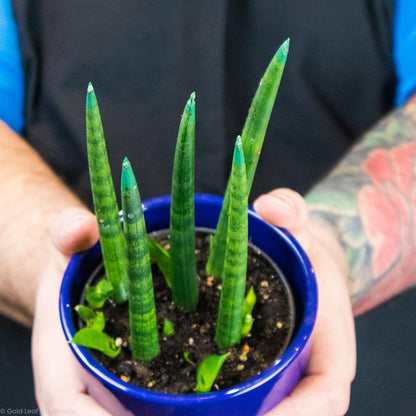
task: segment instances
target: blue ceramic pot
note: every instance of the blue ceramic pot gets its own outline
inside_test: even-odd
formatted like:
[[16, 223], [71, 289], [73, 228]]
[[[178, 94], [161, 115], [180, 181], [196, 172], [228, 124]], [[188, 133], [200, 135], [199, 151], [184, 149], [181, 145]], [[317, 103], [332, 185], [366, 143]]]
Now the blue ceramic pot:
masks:
[[[199, 395], [172, 395], [153, 392], [135, 387], [114, 376], [96, 362], [86, 348], [73, 344], [69, 344], [80, 363], [120, 400], [123, 405], [137, 415], [146, 416], [233, 416], [261, 416], [274, 407], [290, 393], [300, 378], [309, 356], [310, 338], [317, 312], [317, 288], [313, 269], [305, 253], [289, 233], [271, 226], [261, 220], [254, 212], [249, 212], [249, 235], [253, 244], [262, 250], [276, 262], [286, 277], [294, 296], [296, 315], [296, 323], [291, 342], [285, 352], [266, 370], [257, 376], [230, 389]], [[74, 322], [77, 318], [74, 313], [74, 307], [78, 302], [86, 282], [101, 261], [101, 252], [98, 242], [93, 248], [72, 257], [63, 278], [60, 296], [60, 312], [63, 329], [67, 340], [73, 339], [75, 332]], [[223, 198], [198, 193], [195, 197], [195, 214], [196, 226], [215, 229]], [[170, 197], [161, 197], [143, 202], [147, 229], [149, 232], [169, 228]]]

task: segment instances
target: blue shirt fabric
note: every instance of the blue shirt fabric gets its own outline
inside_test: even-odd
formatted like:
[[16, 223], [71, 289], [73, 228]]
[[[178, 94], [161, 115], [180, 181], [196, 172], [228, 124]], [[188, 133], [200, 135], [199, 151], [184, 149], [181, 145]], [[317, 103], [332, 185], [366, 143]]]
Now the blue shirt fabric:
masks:
[[396, 70], [397, 80], [397, 87], [395, 101], [397, 106], [402, 104], [416, 89], [416, 9], [414, 0], [396, 0], [393, 40], [393, 56]]
[[[23, 110], [24, 92], [24, 76], [19, 51], [17, 27], [13, 16], [11, 0], [1, 0], [0, 5], [0, 118], [17, 132], [21, 134], [24, 124]], [[396, 4], [393, 39], [393, 57], [395, 65], [397, 78], [397, 86], [395, 100], [395, 105], [399, 106], [409, 97], [416, 88], [416, 7], [414, 7], [413, 0], [397, 0]]]
[[1, 0], [0, 3], [0, 118], [8, 124], [16, 132], [21, 133], [24, 124], [23, 111], [24, 89], [24, 79], [19, 50], [17, 28], [13, 17], [11, 0]]

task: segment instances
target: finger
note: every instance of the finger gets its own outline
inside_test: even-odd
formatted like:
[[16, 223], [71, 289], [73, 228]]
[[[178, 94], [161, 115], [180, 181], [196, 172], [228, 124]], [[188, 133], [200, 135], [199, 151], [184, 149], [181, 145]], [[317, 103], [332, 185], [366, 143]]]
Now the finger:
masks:
[[71, 401], [67, 404], [62, 404], [62, 399], [56, 404], [52, 403], [45, 407], [40, 406], [39, 408], [41, 416], [50, 416], [58, 414], [67, 414], [75, 416], [110, 416], [113, 414], [108, 412], [98, 405], [96, 401], [86, 394], [81, 393], [74, 396]]
[[354, 324], [351, 306], [344, 276], [335, 262], [331, 257], [325, 254], [325, 249], [318, 241], [312, 245], [311, 258], [316, 271], [319, 293], [319, 303], [317, 319], [313, 334], [311, 354], [304, 377], [289, 396], [266, 416], [336, 416], [346, 414], [349, 405], [350, 386], [355, 374], [356, 361], [355, 338]]
[[253, 203], [256, 212], [266, 220], [274, 225], [286, 228], [292, 231], [304, 227], [306, 224], [308, 216], [308, 209], [305, 201], [300, 194], [290, 189], [284, 188], [279, 188], [267, 194], [262, 195]]
[[294, 392], [277, 407], [265, 416], [342, 416], [346, 414], [349, 406], [350, 388], [350, 384], [321, 375], [313, 375], [303, 378], [296, 388]]
[[95, 400], [97, 404], [108, 411], [113, 415], [122, 416], [134, 416], [133, 413], [126, 409], [120, 402], [115, 395], [111, 393], [108, 389], [95, 378], [89, 374], [88, 375], [84, 370], [84, 374], [87, 376], [82, 377], [83, 382], [86, 387], [89, 396]]
[[306, 225], [308, 218], [308, 207], [306, 202], [300, 194], [290, 189], [284, 188], [279, 188], [267, 194], [262, 195], [256, 199], [253, 205], [256, 212], [266, 221], [276, 226], [286, 228], [303, 244], [307, 244], [307, 238]]
[[87, 415], [90, 416], [110, 416], [118, 413], [110, 413], [105, 410], [91, 397], [86, 394], [81, 394], [77, 397], [77, 401], [74, 405], [74, 410], [73, 414], [81, 416]]
[[[350, 396], [350, 388], [355, 372], [355, 352], [350, 350], [351, 341], [338, 330], [331, 335], [327, 335], [330, 328], [323, 327], [320, 323], [316, 325], [318, 330], [314, 335], [313, 345], [309, 362], [304, 376], [290, 395], [266, 416], [342, 416], [348, 411]], [[341, 322], [342, 330], [346, 325]]]
[[51, 229], [51, 237], [54, 244], [59, 251], [67, 255], [71, 255], [76, 252], [84, 250], [91, 247], [98, 239], [98, 229], [95, 216], [85, 208], [69, 208], [61, 213], [57, 218]]
[[318, 287], [319, 299], [316, 324], [314, 330], [313, 346], [311, 354], [311, 359], [308, 365], [308, 374], [328, 374], [336, 379], [343, 378], [351, 382], [355, 376], [356, 358], [355, 328], [351, 302], [345, 276], [336, 260], [330, 256], [323, 245], [315, 240], [310, 252], [311, 260], [315, 270]]
[[58, 298], [60, 282], [56, 277], [55, 265], [53, 263], [46, 269], [44, 278], [41, 282], [38, 292], [32, 338], [32, 358], [34, 374], [34, 381], [37, 400], [42, 416], [50, 416], [60, 414], [103, 416], [117, 415], [122, 416], [131, 416], [110, 392], [85, 370], [76, 359], [72, 353], [62, 331], [60, 323], [58, 309], [50, 307], [50, 300]]

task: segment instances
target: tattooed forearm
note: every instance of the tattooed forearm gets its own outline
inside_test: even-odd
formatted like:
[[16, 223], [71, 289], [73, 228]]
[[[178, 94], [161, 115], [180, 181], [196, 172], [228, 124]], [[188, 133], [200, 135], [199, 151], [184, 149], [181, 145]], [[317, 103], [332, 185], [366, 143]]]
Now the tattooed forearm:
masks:
[[416, 109], [416, 99], [413, 99], [380, 122], [359, 141], [333, 171], [306, 196], [310, 206], [312, 221], [323, 221], [332, 227], [342, 247], [349, 265], [349, 285], [355, 313], [359, 314], [375, 306], [413, 284], [416, 280]]

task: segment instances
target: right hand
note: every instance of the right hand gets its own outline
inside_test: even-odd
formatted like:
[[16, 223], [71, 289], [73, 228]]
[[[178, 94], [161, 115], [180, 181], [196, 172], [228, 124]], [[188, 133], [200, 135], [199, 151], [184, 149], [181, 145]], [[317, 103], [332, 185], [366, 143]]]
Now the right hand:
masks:
[[63, 212], [59, 217], [53, 227], [51, 237], [56, 249], [56, 256], [50, 259], [49, 263], [46, 267], [37, 292], [32, 340], [32, 357], [36, 395], [40, 411], [43, 416], [63, 416], [68, 415], [109, 416], [113, 415], [124, 416], [131, 415], [108, 390], [83, 368], [73, 355], [64, 336], [60, 323], [58, 307], [59, 290], [63, 274], [71, 255], [77, 252], [91, 247], [98, 239], [98, 228], [94, 215], [85, 209], [77, 208], [71, 208]]
[[319, 294], [319, 304], [316, 322], [312, 337], [311, 355], [303, 376], [293, 391], [275, 408], [264, 416], [339, 416], [346, 414], [349, 404], [351, 383], [355, 375], [356, 361], [356, 347], [353, 314], [343, 264], [343, 255], [332, 250], [337, 244], [333, 235], [320, 226], [318, 228], [308, 220], [308, 208], [305, 200], [297, 193], [289, 189], [277, 189], [266, 195], [260, 196], [255, 203], [256, 212], [266, 221], [276, 226], [287, 228], [303, 246], [315, 268]]

